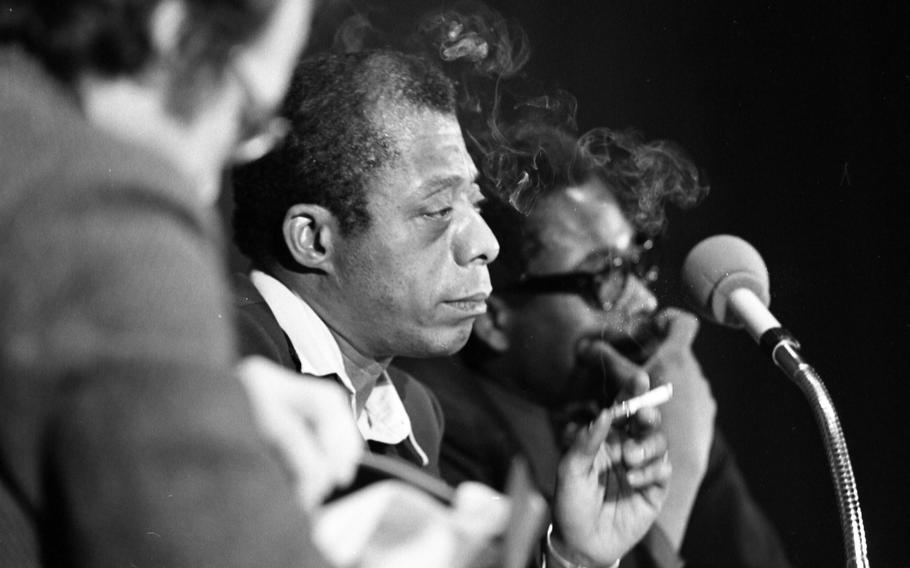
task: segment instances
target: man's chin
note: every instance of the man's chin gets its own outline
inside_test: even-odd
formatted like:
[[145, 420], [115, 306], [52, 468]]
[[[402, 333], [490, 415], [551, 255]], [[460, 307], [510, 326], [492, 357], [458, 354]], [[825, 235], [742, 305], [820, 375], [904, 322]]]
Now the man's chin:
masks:
[[397, 353], [400, 356], [405, 356], [413, 358], [429, 358], [453, 355], [462, 349], [469, 339], [471, 332], [471, 325], [444, 329], [420, 338], [420, 340], [412, 342], [408, 347], [406, 352]]

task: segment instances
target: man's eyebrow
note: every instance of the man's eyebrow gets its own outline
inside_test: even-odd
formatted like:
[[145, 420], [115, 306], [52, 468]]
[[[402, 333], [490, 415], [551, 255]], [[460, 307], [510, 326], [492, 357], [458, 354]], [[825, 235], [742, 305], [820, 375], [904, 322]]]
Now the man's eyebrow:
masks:
[[440, 176], [431, 178], [422, 183], [420, 187], [426, 197], [457, 187], [464, 183], [464, 177], [457, 175], [450, 175], [446, 176]]
[[633, 253], [636, 248], [635, 244], [633, 243], [625, 250], [619, 250], [615, 247], [611, 248], [601, 248], [591, 252], [583, 258], [580, 262], [575, 265], [574, 269], [583, 269], [592, 265], [599, 261], [602, 261], [606, 259], [614, 259], [618, 257], [625, 257]]
[[573, 270], [580, 270], [602, 262], [606, 259], [613, 257], [616, 253], [615, 249], [601, 248], [590, 252], [577, 263], [573, 266]]

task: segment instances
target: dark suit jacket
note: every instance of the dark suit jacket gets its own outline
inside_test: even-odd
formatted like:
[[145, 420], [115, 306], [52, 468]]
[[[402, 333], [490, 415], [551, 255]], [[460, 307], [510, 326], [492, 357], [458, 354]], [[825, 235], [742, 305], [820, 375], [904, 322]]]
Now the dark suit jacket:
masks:
[[69, 95], [24, 53], [6, 48], [0, 50], [0, 414], [0, 566], [324, 566], [307, 539], [308, 527], [283, 471], [259, 435], [244, 390], [231, 371], [236, 360], [218, 238], [212, 212], [170, 163], [92, 128]]
[[[448, 422], [443, 444], [440, 467], [444, 478], [452, 484], [469, 479], [483, 482], [502, 490], [512, 458], [522, 454], [527, 460], [542, 493], [552, 499], [560, 453], [550, 415], [545, 408], [520, 397], [463, 365], [456, 357], [430, 360], [400, 360], [399, 364], [432, 389], [439, 399]], [[747, 568], [783, 568], [789, 566], [783, 547], [775, 530], [752, 498], [730, 450], [718, 432], [710, 452], [708, 469], [697, 496], [680, 552], [688, 567]], [[666, 549], [670, 544], [653, 532], [622, 561], [622, 567], [672, 565], [676, 562]]]
[[[265, 301], [247, 276], [240, 273], [234, 277], [234, 301], [240, 350], [242, 355], [261, 355], [291, 370], [299, 371], [300, 363], [289, 339], [281, 328]], [[443, 414], [439, 403], [430, 391], [402, 370], [389, 366], [388, 374], [400, 397], [411, 422], [414, 437], [429, 459], [429, 464], [424, 468], [430, 473], [439, 476], [439, 455], [443, 429]], [[389, 445], [371, 442], [370, 447], [372, 452], [398, 456], [419, 466], [421, 460], [406, 440], [396, 445]]]

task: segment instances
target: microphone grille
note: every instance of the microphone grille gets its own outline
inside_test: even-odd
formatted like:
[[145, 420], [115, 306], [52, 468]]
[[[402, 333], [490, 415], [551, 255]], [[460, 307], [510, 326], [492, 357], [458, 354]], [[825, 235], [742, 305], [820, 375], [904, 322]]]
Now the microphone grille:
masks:
[[766, 265], [757, 250], [750, 244], [741, 238], [730, 235], [715, 235], [702, 241], [693, 248], [685, 259], [682, 270], [682, 281], [684, 290], [690, 301], [702, 315], [718, 323], [735, 327], [743, 326], [728, 307], [729, 294], [734, 290], [744, 288], [751, 290], [767, 307], [770, 303], [769, 277]]

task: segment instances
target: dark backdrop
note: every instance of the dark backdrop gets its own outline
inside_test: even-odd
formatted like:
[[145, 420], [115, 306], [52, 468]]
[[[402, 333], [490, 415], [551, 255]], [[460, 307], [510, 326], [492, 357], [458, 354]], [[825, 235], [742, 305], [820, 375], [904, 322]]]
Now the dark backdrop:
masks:
[[[773, 313], [802, 340], [805, 355], [823, 376], [838, 408], [850, 448], [866, 524], [871, 562], [876, 568], [910, 566], [902, 541], [910, 535], [910, 485], [906, 481], [908, 379], [910, 314], [905, 296], [909, 284], [907, 215], [910, 154], [910, 2], [708, 0], [681, 2], [630, 0], [577, 1], [503, 0], [489, 3], [524, 23], [532, 41], [532, 71], [578, 96], [580, 128], [636, 126], [650, 137], [672, 139], [682, 144], [711, 177], [712, 193], [696, 210], [672, 215], [663, 265], [670, 277], [661, 290], [666, 303], [680, 303], [676, 275], [687, 251], [703, 237], [720, 232], [738, 234], [758, 247], [770, 269]], [[696, 347], [719, 404], [719, 423], [730, 439], [753, 490], [779, 528], [797, 565], [804, 567], [845, 565], [833, 492], [820, 437], [805, 399], [757, 350], [744, 334], [704, 324]], [[403, 19], [434, 3], [411, 0], [373, 2], [389, 17]], [[324, 44], [335, 19], [350, 8], [342, 3], [321, 18], [313, 44]]]
[[[605, 2], [511, 2], [508, 11], [522, 5], [539, 67], [579, 97], [579, 126], [637, 126], [650, 136], [678, 140], [710, 175], [712, 193], [699, 209], [672, 217], [664, 274], [676, 275], [686, 252], [703, 237], [720, 232], [739, 234], [761, 250], [771, 273], [773, 312], [802, 340], [805, 355], [823, 376], [840, 412], [850, 447], [867, 529], [872, 566], [910, 566], [902, 541], [909, 535], [906, 454], [910, 440], [906, 418], [910, 313], [904, 296], [909, 284], [907, 214], [910, 154], [910, 33], [907, 3], [714, 1], [656, 2], [613, 0]], [[837, 511], [820, 437], [805, 399], [742, 334], [705, 324], [696, 347], [718, 400], [720, 425], [729, 436], [754, 491], [781, 531], [796, 564], [805, 567], [844, 565]], [[675, 281], [664, 288], [667, 302], [679, 302]]]

